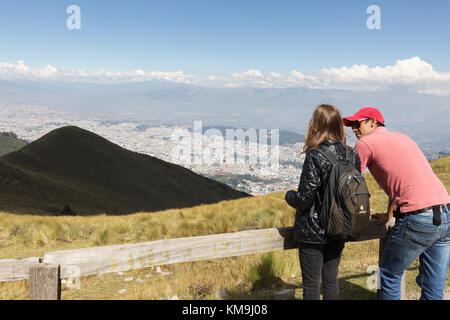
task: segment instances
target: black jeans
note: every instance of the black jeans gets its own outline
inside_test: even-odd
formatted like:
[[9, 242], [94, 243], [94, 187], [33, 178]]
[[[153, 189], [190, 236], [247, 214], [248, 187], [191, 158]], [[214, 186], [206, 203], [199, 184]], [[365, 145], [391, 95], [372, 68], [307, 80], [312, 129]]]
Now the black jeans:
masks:
[[342, 251], [345, 245], [345, 241], [335, 241], [327, 244], [312, 244], [300, 243], [299, 248], [299, 256], [302, 273], [303, 289], [303, 300], [320, 300], [320, 285], [322, 280], [323, 298], [325, 300], [339, 300], [339, 287], [337, 278]]

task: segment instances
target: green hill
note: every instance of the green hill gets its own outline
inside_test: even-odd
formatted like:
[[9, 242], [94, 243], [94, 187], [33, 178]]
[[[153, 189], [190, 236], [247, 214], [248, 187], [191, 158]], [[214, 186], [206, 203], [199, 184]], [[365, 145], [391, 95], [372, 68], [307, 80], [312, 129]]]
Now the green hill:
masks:
[[173, 208], [188, 207], [249, 196], [248, 194], [237, 191], [224, 184], [208, 179], [180, 166], [146, 155], [133, 152], [122, 148], [95, 134], [77, 127], [63, 127], [53, 131], [16, 152], [10, 153], [0, 158], [0, 210], [15, 213], [46, 214], [60, 214], [65, 207], [66, 214], [73, 212], [78, 215], [85, 215], [105, 213], [110, 214], [125, 214], [143, 211], [148, 212]]
[[2, 156], [8, 153], [19, 150], [27, 144], [26, 142], [18, 138], [17, 135], [11, 132], [0, 132], [0, 156]]

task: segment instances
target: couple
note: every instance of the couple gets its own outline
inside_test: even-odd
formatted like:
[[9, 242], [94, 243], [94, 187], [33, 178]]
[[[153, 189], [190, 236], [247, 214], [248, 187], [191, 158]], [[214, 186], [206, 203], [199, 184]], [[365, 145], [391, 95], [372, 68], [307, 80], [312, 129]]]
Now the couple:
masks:
[[[363, 108], [354, 115], [342, 119], [337, 107], [330, 105], [319, 105], [314, 112], [306, 133], [303, 153], [306, 153], [298, 191], [288, 191], [285, 198], [288, 204], [297, 210], [294, 228], [295, 239], [299, 246], [299, 255], [304, 289], [303, 299], [320, 299], [320, 284], [322, 283], [324, 299], [339, 299], [338, 274], [339, 263], [345, 242], [328, 238], [319, 221], [319, 215], [324, 193], [332, 166], [330, 161], [316, 148], [320, 145], [327, 146], [340, 160], [345, 160], [346, 142], [344, 126], [350, 126], [358, 139], [355, 149], [351, 149], [353, 165], [363, 173], [367, 167], [377, 182], [389, 197], [389, 204], [386, 213], [377, 213], [371, 217], [378, 219], [378, 224], [385, 223], [395, 216], [395, 225], [390, 232], [380, 263], [380, 299], [400, 299], [400, 286], [403, 272], [418, 256], [420, 261], [419, 274], [415, 280], [422, 289], [421, 299], [443, 299], [446, 279], [450, 258], [450, 198], [445, 187], [433, 172], [429, 163], [414, 141], [405, 135], [389, 131], [385, 128], [384, 119], [380, 111], [374, 108]], [[319, 209], [310, 214], [310, 210], [313, 205]]]

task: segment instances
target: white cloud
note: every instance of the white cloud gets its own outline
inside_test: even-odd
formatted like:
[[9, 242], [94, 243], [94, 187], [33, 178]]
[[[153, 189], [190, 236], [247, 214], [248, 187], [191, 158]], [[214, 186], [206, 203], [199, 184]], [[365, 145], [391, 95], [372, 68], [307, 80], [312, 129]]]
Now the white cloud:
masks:
[[366, 65], [355, 65], [349, 68], [345, 67], [339, 68], [322, 69], [317, 76], [321, 79], [326, 80], [331, 86], [345, 88], [352, 87], [356, 89], [388, 90], [392, 86], [398, 85], [408, 87], [418, 92], [446, 95], [450, 95], [450, 73], [440, 73], [434, 70], [432, 65], [422, 60], [418, 56], [413, 58], [402, 60], [398, 60], [395, 65], [383, 67], [375, 67], [371, 68]]
[[23, 60], [19, 60], [16, 64], [6, 63], [0, 63], [0, 78], [3, 79], [29, 78], [36, 79], [48, 79], [54, 76], [57, 72], [56, 68], [50, 65], [45, 67], [37, 68], [32, 68], [25, 65]]
[[398, 60], [395, 65], [391, 66], [370, 68], [366, 65], [355, 65], [349, 68], [345, 67], [339, 68], [322, 69], [319, 74], [322, 77], [332, 81], [341, 82], [358, 82], [362, 81], [373, 82], [377, 82], [391, 84], [395, 83], [410, 84], [420, 83], [426, 81], [450, 81], [450, 73], [437, 73], [430, 64], [422, 60], [418, 57], [414, 57], [406, 60]]
[[282, 77], [283, 76], [279, 73], [274, 72], [270, 72], [269, 75], [270, 76], [275, 79], [281, 79]]
[[180, 82], [189, 83], [194, 76], [186, 75], [181, 71], [169, 72], [154, 71], [148, 72], [138, 69], [131, 72], [124, 71], [112, 72], [103, 70], [97, 71], [71, 70], [57, 69], [50, 65], [43, 67], [29, 67], [25, 65], [24, 61], [21, 60], [16, 63], [0, 62], [0, 80], [57, 80], [73, 82], [79, 81], [84, 82], [132, 82], [152, 80], [164, 80], [174, 82]]
[[247, 71], [242, 73], [233, 73], [232, 76], [234, 79], [243, 80], [252, 80], [261, 79], [265, 77], [263, 75], [259, 70], [251, 69]]
[[242, 73], [234, 73], [227, 79], [222, 79], [220, 84], [217, 83], [213, 85], [224, 85], [232, 83], [235, 86], [248, 86], [282, 88], [297, 87], [304, 87], [322, 89], [344, 89], [358, 91], [383, 91], [401, 87], [404, 90], [416, 92], [440, 95], [450, 95], [450, 73], [440, 73], [434, 70], [432, 65], [422, 60], [418, 57], [414, 57], [409, 59], [399, 60], [393, 65], [382, 67], [370, 67], [366, 65], [354, 65], [350, 67], [331, 68], [327, 69], [325, 68], [314, 74], [306, 75], [296, 70], [292, 70], [288, 75], [284, 76], [280, 73], [272, 72], [265, 76], [258, 70], [252, 69]]
[[111, 72], [103, 70], [98, 71], [70, 70], [57, 69], [50, 65], [43, 67], [30, 67], [25, 65], [24, 61], [19, 61], [15, 63], [0, 62], [0, 79], [7, 80], [17, 79], [44, 80], [78, 81], [85, 82], [136, 82], [150, 80], [163, 80], [172, 82], [196, 84], [201, 86], [222, 87], [246, 87], [279, 88], [305, 87], [323, 89], [344, 89], [358, 91], [372, 91], [389, 90], [393, 88], [401, 88], [408, 91], [440, 95], [450, 95], [450, 73], [441, 73], [434, 70], [432, 65], [418, 57], [413, 57], [408, 59], [398, 60], [394, 65], [370, 67], [364, 64], [358, 65], [328, 68], [324, 68], [313, 74], [304, 74], [294, 69], [286, 75], [276, 72], [271, 72], [265, 76], [260, 70], [254, 69], [239, 73], [233, 73], [229, 75], [216, 75], [212, 74], [204, 78], [184, 74], [182, 71], [171, 72], [135, 70], [130, 72], [126, 71]]

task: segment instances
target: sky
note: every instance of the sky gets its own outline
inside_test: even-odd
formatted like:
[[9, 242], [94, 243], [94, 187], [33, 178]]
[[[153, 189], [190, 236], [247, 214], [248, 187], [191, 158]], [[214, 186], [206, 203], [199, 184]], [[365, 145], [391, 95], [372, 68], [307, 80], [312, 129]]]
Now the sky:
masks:
[[[384, 80], [387, 72], [396, 84], [408, 84], [425, 72], [428, 76], [423, 82], [438, 81], [435, 89], [426, 89], [442, 94], [450, 93], [450, 0], [421, 1], [415, 0], [345, 0], [275, 1], [253, 0], [186, 0], [182, 1], [100, 0], [14, 0], [0, 3], [0, 78], [36, 75], [45, 77], [48, 73], [78, 71], [78, 74], [89, 73], [93, 77], [101, 73], [103, 77], [126, 74], [130, 77], [147, 73], [153, 77], [160, 75], [184, 81], [197, 77], [228, 86], [239, 86], [253, 77], [262, 86], [281, 84], [285, 86], [297, 78], [303, 78], [311, 87], [315, 81], [318, 87], [337, 80], [329, 77], [334, 71], [334, 77], [341, 77], [342, 71], [352, 78], [371, 79], [382, 67]], [[80, 29], [68, 30], [66, 22], [71, 15], [65, 11], [73, 4], [80, 8]], [[366, 10], [371, 4], [380, 7], [380, 29], [368, 29], [367, 20], [373, 15]], [[340, 84], [349, 80], [340, 78]]]

